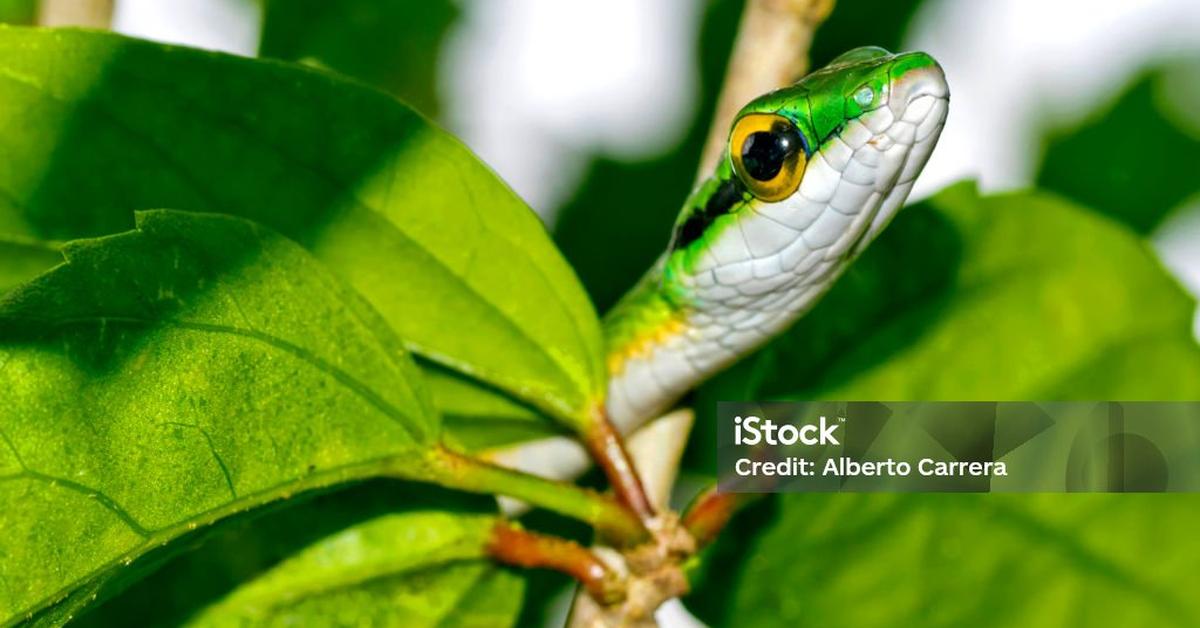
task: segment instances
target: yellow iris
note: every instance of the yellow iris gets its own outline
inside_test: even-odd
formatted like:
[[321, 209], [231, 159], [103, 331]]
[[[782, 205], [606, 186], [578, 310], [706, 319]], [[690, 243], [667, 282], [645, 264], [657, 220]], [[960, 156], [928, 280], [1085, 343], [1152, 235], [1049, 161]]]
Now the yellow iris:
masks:
[[788, 197], [796, 191], [804, 174], [807, 160], [802, 137], [794, 125], [784, 117], [775, 114], [753, 113], [742, 117], [734, 124], [729, 143], [729, 151], [735, 173], [755, 197], [768, 202], [776, 202]]

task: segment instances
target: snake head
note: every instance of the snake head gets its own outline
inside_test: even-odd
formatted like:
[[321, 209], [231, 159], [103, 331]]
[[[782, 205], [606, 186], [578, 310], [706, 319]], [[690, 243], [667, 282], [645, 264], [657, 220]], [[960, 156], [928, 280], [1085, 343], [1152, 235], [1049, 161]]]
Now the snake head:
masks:
[[636, 418], [654, 416], [690, 387], [774, 336], [811, 308], [849, 264], [886, 225], [901, 206], [934, 147], [946, 117], [949, 95], [944, 73], [931, 56], [918, 52], [892, 54], [878, 48], [857, 48], [791, 86], [763, 95], [744, 106], [733, 123], [725, 153], [712, 174], [692, 192], [676, 224], [668, 253], [605, 319], [611, 348], [609, 406], [614, 422], [628, 428]]
[[930, 55], [920, 52], [893, 54], [880, 48], [866, 47], [849, 51], [793, 85], [768, 93], [746, 104], [734, 119], [725, 154], [713, 174], [694, 191], [677, 222], [664, 271], [670, 292], [682, 299], [700, 303], [731, 300], [746, 306], [757, 297], [794, 287], [807, 291], [834, 275], [878, 234], [899, 209], [936, 144], [947, 113], [949, 93], [943, 70]]

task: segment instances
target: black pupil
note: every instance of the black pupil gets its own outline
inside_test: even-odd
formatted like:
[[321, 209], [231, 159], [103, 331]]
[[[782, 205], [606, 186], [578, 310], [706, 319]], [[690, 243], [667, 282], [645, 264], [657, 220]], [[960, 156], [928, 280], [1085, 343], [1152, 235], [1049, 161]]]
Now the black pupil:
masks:
[[760, 181], [769, 181], [775, 178], [780, 172], [789, 153], [796, 148], [794, 140], [786, 130], [777, 125], [770, 131], [759, 131], [748, 136], [742, 147], [742, 162], [746, 173], [754, 179]]

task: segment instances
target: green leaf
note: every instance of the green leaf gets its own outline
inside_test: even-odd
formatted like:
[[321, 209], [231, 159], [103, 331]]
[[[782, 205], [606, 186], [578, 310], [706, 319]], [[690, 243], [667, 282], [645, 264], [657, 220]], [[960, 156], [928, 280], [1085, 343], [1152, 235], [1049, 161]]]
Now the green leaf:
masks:
[[[1188, 197], [1200, 190], [1196, 164], [1200, 162], [1200, 132], [1173, 116], [1169, 99], [1172, 84], [1194, 85], [1200, 68], [1200, 56], [1187, 62], [1181, 61], [1147, 71], [1123, 91], [1114, 102], [1104, 102], [1075, 128], [1052, 129], [1044, 140], [1044, 154], [1037, 178], [1038, 186], [1067, 196], [1144, 234], [1148, 234]], [[1194, 95], [1184, 93], [1174, 95], [1189, 109], [1193, 108]]]
[[442, 417], [447, 440], [463, 451], [475, 452], [546, 437], [563, 435], [567, 433], [561, 426], [546, 420], [544, 416], [533, 408], [519, 402], [497, 390], [492, 389], [451, 370], [426, 361], [418, 361], [423, 369], [427, 386]]
[[161, 46], [104, 33], [0, 27], [0, 150], [6, 155], [0, 178], [0, 231], [36, 238], [61, 239], [118, 232], [131, 227], [131, 209], [163, 207], [239, 215], [269, 226], [298, 242], [360, 292], [414, 352], [578, 427], [586, 423], [604, 388], [600, 329], [588, 299], [534, 214], [460, 143], [387, 95], [319, 72], [282, 64]]
[[0, 0], [0, 22], [15, 24], [31, 24], [36, 17], [37, 11], [37, 0]]
[[[1123, 226], [1054, 196], [1034, 191], [979, 198], [970, 185], [958, 185], [905, 212], [811, 314], [780, 339], [701, 390], [699, 408], [716, 399], [815, 398], [840, 399], [951, 400], [1191, 400], [1200, 398], [1200, 352], [1190, 332], [1195, 304], [1164, 271], [1145, 242]], [[1195, 625], [1200, 619], [1195, 568], [1200, 552], [1192, 532], [1200, 523], [1196, 496], [1070, 495], [910, 495], [791, 494], [761, 505], [737, 519], [713, 548], [689, 604], [713, 625], [751, 626], [796, 623], [864, 626]]]
[[0, 304], [0, 384], [6, 398], [0, 409], [0, 551], [5, 569], [0, 585], [0, 618], [34, 614], [51, 623], [72, 616], [113, 577], [127, 577], [133, 561], [201, 526], [298, 492], [385, 473], [427, 478], [425, 453], [436, 444], [440, 424], [419, 383], [419, 373], [385, 323], [359, 298], [292, 242], [240, 219], [173, 212], [142, 213], [135, 232], [65, 245], [67, 263], [9, 293]]
[[432, 116], [437, 113], [437, 82], [438, 56], [447, 31], [458, 16], [459, 6], [446, 0], [426, 0], [422, 2], [407, 0], [342, 0], [338, 2], [323, 0], [272, 0], [266, 4], [260, 48], [261, 56], [302, 62], [332, 69], [375, 85], [398, 96], [422, 113]]
[[766, 528], [732, 530], [746, 562], [727, 570], [719, 583], [704, 584], [697, 595], [721, 593], [725, 605], [711, 604], [705, 619], [713, 626], [837, 625], [867, 628], [899, 626], [1135, 626], [1140, 625], [1193, 626], [1200, 622], [1200, 600], [1194, 593], [1200, 582], [1195, 566], [1200, 554], [1195, 535], [1200, 504], [1195, 495], [976, 495], [794, 494], [781, 497]]
[[[226, 521], [196, 541], [171, 544], [186, 546], [184, 552], [171, 558], [164, 566], [74, 622], [81, 626], [176, 626], [186, 624], [246, 624], [253, 620], [254, 625], [291, 620], [298, 625], [441, 625], [512, 626], [520, 605], [524, 578], [480, 556], [478, 537], [494, 520], [495, 502], [490, 498], [453, 492], [426, 485], [377, 480], [305, 500], [292, 500], [268, 512]], [[254, 608], [238, 603], [254, 597]]]
[[[483, 515], [472, 517], [435, 511], [385, 515], [328, 537], [300, 552], [197, 616], [190, 626], [323, 624], [328, 625], [354, 625], [401, 616], [407, 626], [444, 624], [461, 625], [471, 615], [478, 615], [479, 609], [464, 611], [458, 605], [474, 592], [458, 583], [464, 579], [484, 589], [494, 586], [495, 571], [481, 559], [496, 517]], [[493, 618], [475, 616], [475, 622], [494, 624], [512, 616], [512, 603], [497, 609]], [[392, 552], [377, 551], [390, 544]]]

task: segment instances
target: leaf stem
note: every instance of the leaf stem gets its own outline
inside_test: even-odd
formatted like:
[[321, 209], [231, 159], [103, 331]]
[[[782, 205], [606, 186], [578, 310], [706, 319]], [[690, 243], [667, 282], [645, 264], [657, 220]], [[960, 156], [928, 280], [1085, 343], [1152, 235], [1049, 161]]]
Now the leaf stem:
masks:
[[755, 494], [729, 493], [719, 493], [716, 486], [712, 486], [695, 498], [685, 511], [682, 521], [683, 525], [696, 541], [698, 547], [702, 547], [713, 541], [737, 511], [756, 500], [759, 496]]
[[619, 545], [630, 546], [646, 541], [651, 537], [639, 517], [626, 506], [611, 497], [572, 484], [556, 481], [498, 466], [439, 446], [431, 450], [427, 458], [430, 468], [427, 480], [449, 488], [478, 493], [505, 495], [587, 523], [608, 539]]
[[530, 532], [509, 521], [501, 519], [493, 527], [486, 550], [491, 557], [505, 564], [529, 568], [549, 568], [568, 574], [580, 582], [597, 602], [603, 605], [610, 605], [623, 601], [625, 594], [622, 580], [590, 551], [575, 542], [560, 538]]
[[592, 457], [604, 472], [620, 501], [631, 509], [644, 523], [655, 517], [655, 510], [641, 482], [638, 472], [621, 436], [609, 419], [607, 413], [601, 403], [595, 411], [595, 420], [591, 421], [582, 436], [583, 443]]

